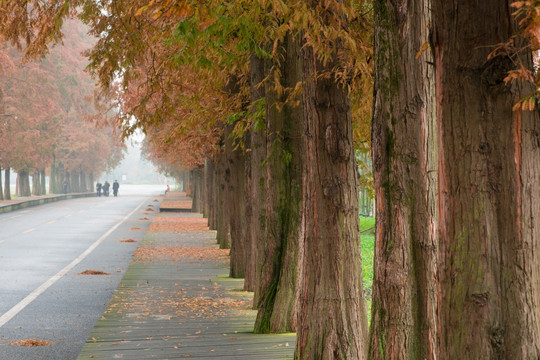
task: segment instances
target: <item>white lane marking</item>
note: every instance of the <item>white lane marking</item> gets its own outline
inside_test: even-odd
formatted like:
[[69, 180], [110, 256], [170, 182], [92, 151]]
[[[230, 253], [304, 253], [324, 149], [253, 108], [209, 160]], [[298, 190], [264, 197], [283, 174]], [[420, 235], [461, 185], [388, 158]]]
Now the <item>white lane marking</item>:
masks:
[[105, 239], [140, 208], [141, 208], [146, 201], [144, 199], [133, 211], [127, 215], [97, 240], [79, 256], [68, 265], [48, 280], [33, 291], [21, 301], [0, 317], [0, 328], [8, 322], [27, 306], [43, 293], [51, 286], [65, 275], [97, 248]]
[[23, 234], [29, 233], [35, 230], [35, 228], [30, 228], [32, 229], [29, 229], [25, 231], [23, 231]]
[[52, 220], [46, 223], [50, 224], [54, 223], [58, 220]]

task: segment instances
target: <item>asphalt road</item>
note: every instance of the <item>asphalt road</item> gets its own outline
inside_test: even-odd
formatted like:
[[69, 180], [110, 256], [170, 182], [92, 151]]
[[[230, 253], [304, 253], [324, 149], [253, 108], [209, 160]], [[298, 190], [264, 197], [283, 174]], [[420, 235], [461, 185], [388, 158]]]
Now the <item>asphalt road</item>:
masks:
[[[0, 360], [53, 360], [76, 359], [96, 321], [100, 318], [130, 261], [133, 252], [145, 233], [150, 222], [143, 218], [151, 218], [155, 212], [148, 211], [150, 205], [157, 210], [165, 186], [121, 186], [118, 197], [85, 198], [62, 201], [0, 215]], [[28, 339], [34, 339], [52, 342], [52, 345], [36, 347], [14, 346], [8, 344]], [[86, 270], [93, 270], [105, 272], [111, 275], [78, 275]], [[120, 242], [126, 239], [135, 239], [134, 243]]]

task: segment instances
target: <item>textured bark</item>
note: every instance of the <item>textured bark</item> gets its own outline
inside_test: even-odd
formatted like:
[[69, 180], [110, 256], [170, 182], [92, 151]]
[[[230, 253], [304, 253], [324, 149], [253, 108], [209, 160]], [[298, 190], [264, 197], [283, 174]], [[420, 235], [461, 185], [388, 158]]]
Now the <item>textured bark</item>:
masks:
[[2, 177], [2, 169], [0, 166], [0, 200], [4, 200], [3, 184]]
[[191, 185], [192, 209], [193, 212], [201, 212], [203, 207], [203, 169], [199, 168], [190, 171]]
[[10, 180], [10, 176], [11, 170], [9, 167], [6, 167], [4, 173], [5, 178], [4, 195], [4, 200], [11, 200]]
[[230, 223], [228, 216], [228, 205], [226, 197], [226, 192], [227, 182], [230, 177], [230, 170], [228, 176], [227, 171], [227, 160], [224, 149], [223, 149], [216, 164], [217, 170], [217, 181], [218, 185], [217, 198], [217, 231], [216, 238], [221, 249], [229, 249], [231, 245]]
[[[78, 170], [72, 170], [74, 171], [70, 171], [70, 176], [68, 192], [70, 192], [75, 193], [80, 192], [80, 174]], [[111, 192], [112, 194], [112, 189]]]
[[[227, 184], [226, 196], [227, 202], [226, 206], [230, 228], [231, 244], [230, 259], [230, 276], [234, 278], [243, 278], [245, 273], [245, 259], [246, 243], [245, 220], [245, 204], [244, 200], [245, 182], [245, 159], [241, 148], [234, 149], [236, 145], [231, 137], [227, 135], [226, 140], [226, 153], [228, 157], [228, 168], [229, 174]], [[233, 125], [227, 125], [231, 127], [231, 131]]]
[[204, 189], [203, 193], [202, 204], [202, 211], [203, 217], [209, 219], [210, 206], [209, 203], [209, 197], [211, 197], [211, 193], [212, 189], [208, 187], [208, 182], [211, 181], [211, 173], [212, 169], [210, 167], [210, 160], [206, 159], [205, 160], [203, 171], [203, 181], [202, 185]]
[[[494, 45], [507, 41], [517, 28], [508, 1], [471, 2], [464, 0], [442, 1], [434, 1], [433, 9], [435, 70], [436, 76], [438, 138], [439, 144], [439, 213], [440, 254], [439, 333], [441, 359], [540, 359], [540, 275], [539, 271], [540, 227], [540, 189], [538, 165], [540, 161], [540, 120], [537, 112], [511, 112], [512, 104], [535, 89], [525, 84], [507, 86], [503, 80], [509, 70], [515, 67], [515, 59], [500, 55], [488, 60], [488, 55]], [[528, 70], [533, 68], [530, 52], [522, 51], [520, 60]]]
[[46, 174], [45, 169], [41, 169], [40, 172], [40, 190], [42, 195], [45, 195], [46, 193]]
[[215, 198], [216, 194], [215, 181], [215, 174], [216, 172], [214, 160], [208, 158], [205, 162], [205, 207], [208, 220], [209, 227], [212, 231], [216, 229], [216, 210]]
[[[301, 209], [301, 163], [302, 145], [301, 141], [302, 127], [302, 106], [292, 108], [288, 105], [280, 107], [285, 99], [278, 97], [274, 90], [274, 84], [268, 83], [266, 93], [267, 110], [266, 115], [266, 138], [267, 142], [266, 169], [266, 223], [265, 234], [259, 242], [257, 264], [260, 270], [258, 286], [258, 313], [255, 325], [255, 332], [259, 333], [295, 331], [296, 326], [296, 314], [295, 310], [299, 229]], [[301, 55], [298, 43], [288, 36], [285, 42], [279, 46], [280, 56], [283, 60], [281, 65], [282, 76], [281, 83], [286, 86], [293, 87], [302, 79]]]
[[253, 252], [254, 242], [252, 236], [253, 207], [252, 204], [252, 193], [251, 168], [252, 164], [251, 139], [251, 129], [244, 134], [244, 142], [246, 149], [244, 153], [244, 172], [243, 176], [244, 180], [243, 184], [244, 186], [243, 196], [244, 208], [244, 230], [243, 228], [244, 244], [243, 260], [244, 266], [244, 291], [254, 291], [255, 285], [256, 272], [255, 253]]
[[49, 191], [50, 194], [55, 194], [57, 193], [56, 184], [56, 176], [57, 170], [56, 168], [54, 156], [53, 157], [53, 161], [50, 167], [49, 189]]
[[374, 2], [375, 16], [375, 64], [374, 109], [372, 143], [374, 182], [376, 197], [376, 231], [372, 312], [369, 359], [436, 359], [438, 346], [436, 334], [437, 320], [436, 275], [437, 265], [437, 161], [434, 87], [431, 51], [426, 49], [417, 59], [417, 54], [428, 37], [430, 22], [430, 0], [408, 1], [379, 0]]
[[39, 170], [35, 169], [33, 172], [32, 181], [32, 193], [37, 196], [41, 195], [40, 177], [40, 173]]
[[187, 194], [188, 188], [188, 178], [187, 171], [183, 171], [182, 174], [182, 192], [186, 192]]
[[90, 173], [88, 178], [89, 188], [89, 192], [94, 192], [95, 190], [95, 183], [94, 174], [92, 173]]
[[[303, 162], [303, 230], [300, 247], [304, 246], [305, 258], [302, 265], [303, 282], [300, 291], [300, 301], [295, 358], [300, 359], [364, 359], [367, 352], [367, 320], [363, 295], [358, 210], [358, 180], [353, 146], [350, 98], [347, 89], [339, 84], [332, 71], [337, 64], [330, 61], [325, 66], [320, 63], [310, 47], [304, 46], [303, 51], [303, 64], [304, 78], [303, 89], [305, 158]], [[317, 76], [323, 72], [329, 76]]]
[[[265, 124], [264, 119], [258, 119], [250, 133], [250, 163], [249, 170], [250, 174], [247, 178], [249, 182], [250, 200], [250, 226], [248, 230], [248, 247], [246, 264], [253, 269], [252, 276], [249, 287], [245, 286], [254, 292], [254, 308], [259, 300], [259, 293], [258, 289], [260, 269], [260, 264], [257, 260], [258, 256], [258, 244], [264, 237], [266, 217], [265, 212], [264, 194], [265, 174], [263, 170], [263, 166], [266, 155], [266, 143]], [[252, 102], [254, 103], [265, 96], [264, 85], [259, 85], [263, 82], [265, 75], [264, 64], [264, 60], [253, 55], [250, 64], [250, 73], [251, 95]]]
[[87, 177], [84, 171], [80, 170], [80, 192], [88, 192], [87, 179]]
[[30, 182], [29, 177], [29, 173], [26, 171], [19, 171], [17, 174], [17, 192], [18, 196], [26, 197], [32, 195], [31, 192]]

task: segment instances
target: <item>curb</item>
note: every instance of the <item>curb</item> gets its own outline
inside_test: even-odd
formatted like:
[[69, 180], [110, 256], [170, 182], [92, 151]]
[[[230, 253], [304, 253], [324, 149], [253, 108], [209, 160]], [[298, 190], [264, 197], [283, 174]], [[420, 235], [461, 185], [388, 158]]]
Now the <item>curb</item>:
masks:
[[30, 200], [24, 201], [17, 203], [5, 205], [0, 205], [0, 214], [14, 211], [26, 208], [45, 204], [58, 201], [71, 199], [91, 197], [97, 197], [96, 193], [92, 192], [93, 193], [82, 193], [62, 195], [44, 198], [39, 198], [34, 200]]

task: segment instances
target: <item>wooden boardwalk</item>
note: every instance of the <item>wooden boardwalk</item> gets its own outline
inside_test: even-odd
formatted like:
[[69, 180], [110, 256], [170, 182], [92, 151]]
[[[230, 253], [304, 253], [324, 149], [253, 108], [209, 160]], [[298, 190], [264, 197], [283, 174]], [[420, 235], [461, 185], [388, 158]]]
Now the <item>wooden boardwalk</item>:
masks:
[[[257, 335], [252, 333], [256, 312], [251, 310], [252, 294], [242, 292], [243, 280], [228, 278], [228, 250], [220, 250], [215, 241], [215, 232], [208, 230], [206, 221], [200, 214], [186, 213], [156, 213], [145, 239], [140, 245], [109, 306], [93, 330], [78, 359], [273, 359], [292, 359], [295, 345], [295, 334]], [[169, 193], [164, 201], [174, 200], [183, 205], [187, 198], [179, 198], [178, 193]]]

